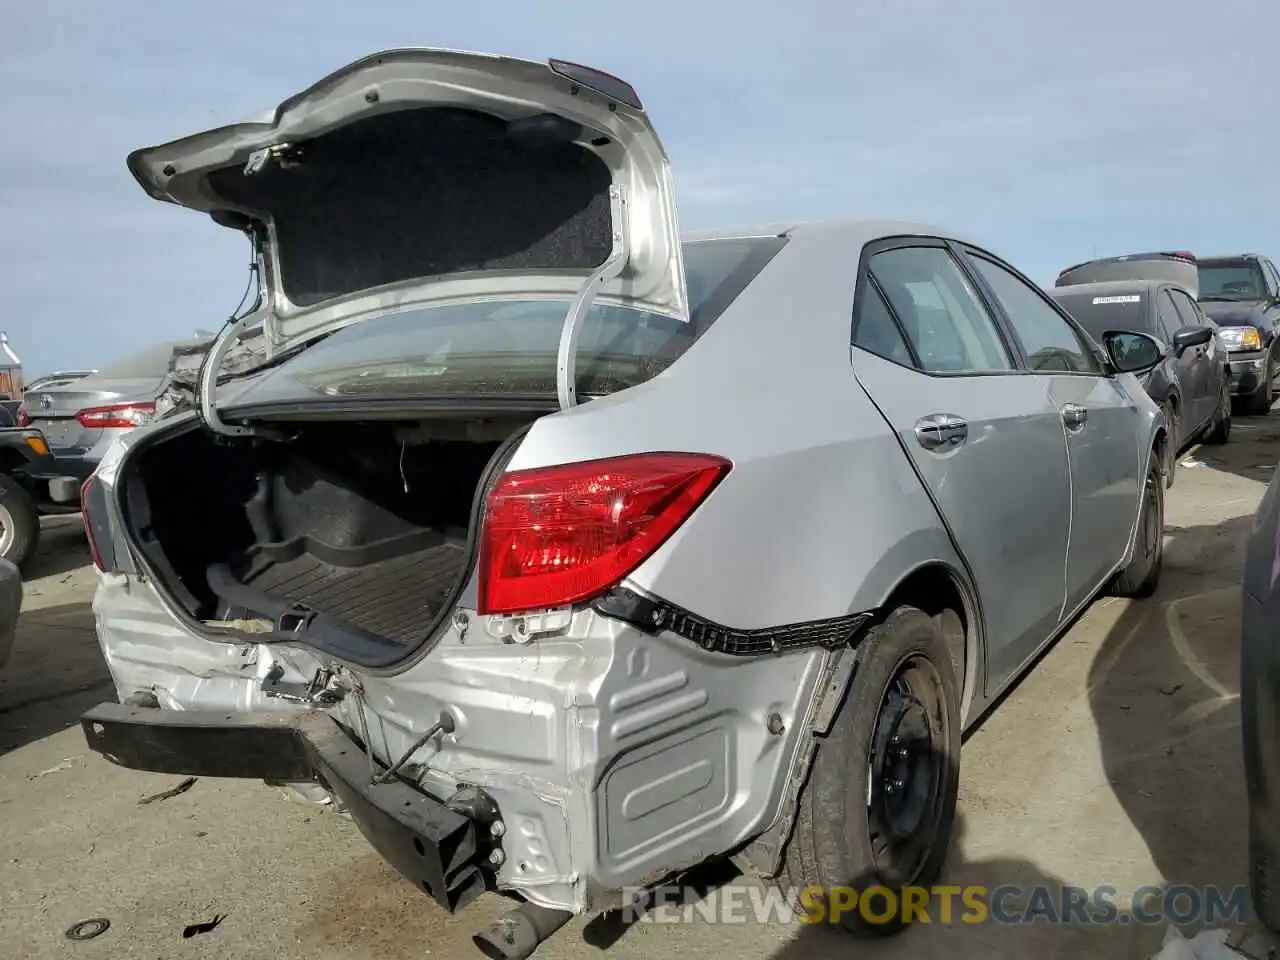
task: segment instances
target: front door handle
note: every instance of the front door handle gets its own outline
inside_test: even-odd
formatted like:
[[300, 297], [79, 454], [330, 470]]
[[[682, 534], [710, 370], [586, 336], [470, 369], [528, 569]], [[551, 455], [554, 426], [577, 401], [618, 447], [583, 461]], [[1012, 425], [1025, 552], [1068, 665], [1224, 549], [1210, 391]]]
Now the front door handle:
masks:
[[1060, 408], [1063, 422], [1067, 429], [1075, 431], [1083, 428], [1088, 418], [1088, 412], [1086, 408], [1077, 404], [1069, 403]]
[[946, 451], [957, 448], [967, 440], [968, 426], [966, 421], [956, 416], [947, 414], [936, 414], [921, 419], [917, 423], [914, 430], [917, 441], [926, 449], [936, 451]]

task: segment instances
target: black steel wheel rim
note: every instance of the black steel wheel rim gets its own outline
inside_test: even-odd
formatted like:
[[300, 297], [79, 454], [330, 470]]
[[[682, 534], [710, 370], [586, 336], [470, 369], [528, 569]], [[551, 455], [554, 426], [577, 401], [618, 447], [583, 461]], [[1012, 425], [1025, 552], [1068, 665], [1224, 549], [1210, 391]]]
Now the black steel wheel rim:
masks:
[[950, 730], [941, 679], [936, 667], [923, 655], [914, 655], [900, 663], [880, 701], [868, 764], [868, 827], [876, 870], [881, 880], [900, 887], [913, 883], [922, 872], [939, 839], [946, 798], [947, 778], [945, 743]]

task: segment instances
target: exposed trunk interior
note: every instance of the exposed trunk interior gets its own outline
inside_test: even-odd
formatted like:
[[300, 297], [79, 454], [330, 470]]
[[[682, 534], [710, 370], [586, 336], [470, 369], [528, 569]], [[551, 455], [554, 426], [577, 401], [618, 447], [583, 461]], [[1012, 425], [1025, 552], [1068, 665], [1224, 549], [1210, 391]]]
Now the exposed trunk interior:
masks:
[[[163, 583], [194, 618], [207, 621], [257, 616], [275, 620], [287, 604], [299, 604], [370, 639], [360, 650], [339, 641], [349, 659], [391, 662], [410, 653], [430, 637], [474, 564], [468, 535], [478, 488], [505, 460], [532, 417], [480, 424], [442, 421], [438, 423], [330, 422], [289, 425], [289, 440], [217, 440], [205, 430], [189, 431], [140, 451], [127, 467], [123, 504], [131, 535]], [[308, 639], [318, 646], [328, 646], [319, 635]]]

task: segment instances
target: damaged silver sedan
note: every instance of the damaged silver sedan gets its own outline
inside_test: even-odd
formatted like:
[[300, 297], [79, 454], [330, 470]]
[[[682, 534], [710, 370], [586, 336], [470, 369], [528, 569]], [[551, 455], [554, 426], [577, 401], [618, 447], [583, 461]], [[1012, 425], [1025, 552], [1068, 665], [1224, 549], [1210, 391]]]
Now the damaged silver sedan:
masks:
[[1132, 375], [1149, 352], [1136, 334], [1106, 354], [1011, 266], [977, 247], [930, 227], [884, 222], [792, 226], [681, 240], [667, 158], [633, 89], [595, 69], [434, 50], [395, 50], [358, 61], [281, 104], [269, 120], [218, 129], [132, 154], [128, 165], [148, 193], [243, 231], [253, 244], [259, 297], [211, 346], [196, 382], [165, 400], [166, 415], [120, 441], [82, 493], [100, 585], [94, 603], [100, 640], [120, 697], [83, 717], [88, 744], [115, 762], [146, 771], [261, 779], [341, 804], [383, 857], [449, 911], [492, 888], [525, 901], [504, 935], [476, 937], [489, 956], [523, 957], [571, 914], [617, 908], [627, 893], [719, 856], [790, 886], [931, 883], [947, 850], [956, 799], [960, 734], [1104, 588], [1139, 597], [1156, 588], [1162, 541], [1164, 420]]

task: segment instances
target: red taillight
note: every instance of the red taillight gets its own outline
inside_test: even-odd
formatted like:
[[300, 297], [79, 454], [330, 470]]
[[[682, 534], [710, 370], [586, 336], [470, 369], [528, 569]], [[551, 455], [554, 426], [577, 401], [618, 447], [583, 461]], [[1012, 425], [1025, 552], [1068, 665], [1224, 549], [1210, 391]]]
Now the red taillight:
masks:
[[155, 411], [155, 405], [152, 401], [145, 403], [129, 403], [108, 405], [83, 409], [76, 414], [75, 418], [83, 427], [97, 429], [135, 427], [150, 420]]
[[19, 427], [26, 427], [30, 425], [31, 419], [28, 411], [24, 404], [18, 408], [16, 419], [16, 425]]
[[508, 473], [497, 483], [486, 503], [480, 549], [478, 610], [482, 614], [510, 613], [560, 607], [592, 597], [617, 584], [650, 556], [690, 515], [732, 467], [726, 459], [699, 454], [653, 453]]
[[106, 572], [108, 568], [105, 563], [96, 539], [94, 530], [95, 518], [90, 515], [90, 509], [91, 495], [94, 490], [95, 477], [91, 475], [81, 486], [81, 505], [86, 536], [93, 564], [99, 571]]

